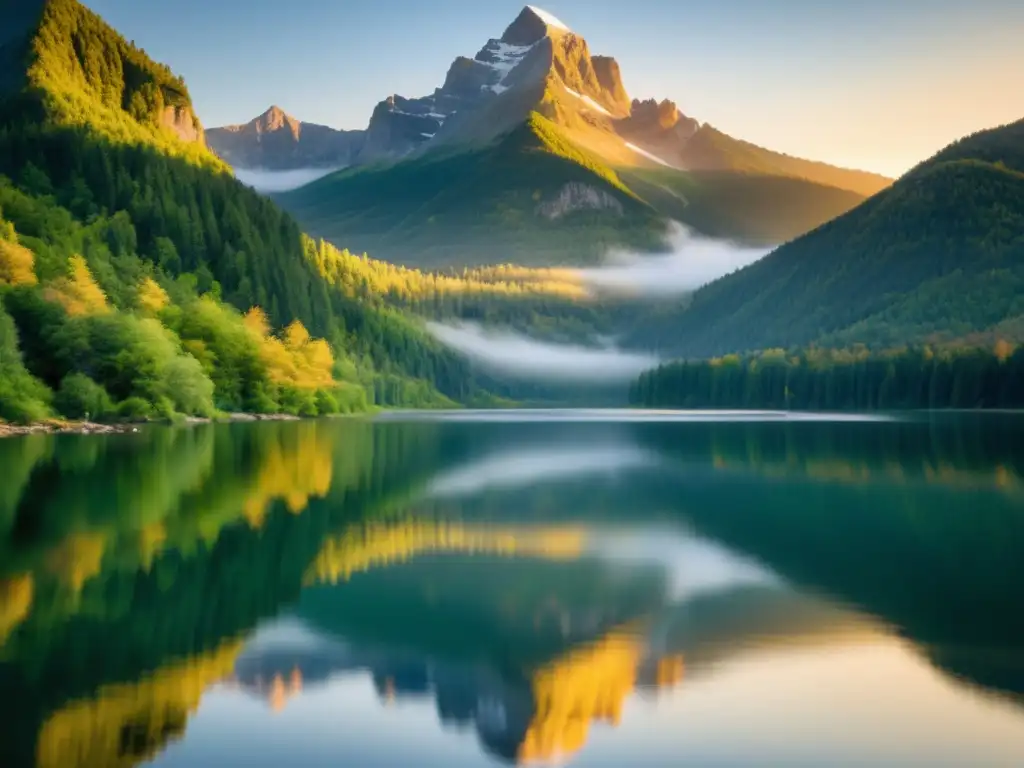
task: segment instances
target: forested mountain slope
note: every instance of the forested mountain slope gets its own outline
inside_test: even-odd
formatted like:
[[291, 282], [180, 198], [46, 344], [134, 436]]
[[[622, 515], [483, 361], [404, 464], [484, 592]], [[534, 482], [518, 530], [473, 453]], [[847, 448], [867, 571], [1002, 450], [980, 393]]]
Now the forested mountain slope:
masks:
[[354, 167], [325, 177], [295, 191], [275, 195], [275, 200], [295, 214], [307, 231], [338, 245], [372, 253], [375, 257], [410, 266], [433, 267], [514, 263], [535, 266], [594, 264], [614, 247], [653, 252], [664, 249], [669, 220], [681, 221], [706, 234], [758, 245], [779, 243], [799, 235], [849, 210], [865, 199], [861, 194], [792, 176], [727, 170], [688, 172], [657, 166], [616, 167], [593, 151], [574, 142], [563, 127], [534, 111], [521, 126], [483, 147], [438, 150], [391, 164]]
[[[262, 337], [287, 343], [284, 327], [302, 328], [293, 345], [304, 346], [307, 332], [329, 343], [331, 360], [319, 359], [323, 389], [334, 389], [343, 362], [350, 380], [359, 382], [384, 402], [451, 402], [437, 393], [439, 387], [451, 397], [468, 397], [474, 388], [467, 365], [427, 336], [417, 324], [396, 311], [362, 301], [333, 288], [312, 257], [316, 249], [289, 215], [233, 178], [227, 167], [208, 150], [184, 81], [123, 38], [76, 0], [39, 0], [0, 7], [0, 175], [12, 180], [2, 183], [3, 261], [14, 275], [2, 279], [4, 358], [0, 366], [26, 367], [53, 390], [85, 359], [87, 372], [107, 388], [114, 400], [143, 400], [145, 412], [207, 413], [214, 407], [296, 410], [296, 402], [262, 398], [252, 387], [245, 396], [218, 388], [208, 393], [212, 372], [231, 368], [220, 355], [231, 355], [237, 366], [256, 365], [248, 380], [279, 383], [271, 356], [255, 354], [243, 333], [244, 352], [219, 348], [203, 333], [193, 339], [162, 312], [188, 317], [193, 302], [202, 300], [229, 314], [259, 306], [268, 321], [252, 323]], [[104, 333], [93, 327], [102, 323], [139, 324], [148, 312], [156, 336], [137, 342], [147, 355], [158, 345], [185, 367], [205, 369], [197, 384], [205, 395], [188, 406], [144, 385], [145, 367], [121, 371], [97, 345]], [[46, 390], [35, 390], [26, 401], [32, 405], [14, 417], [34, 418], [50, 410]], [[40, 315], [51, 316], [50, 335], [41, 335]], [[315, 402], [316, 387], [304, 387], [303, 402]], [[141, 294], [156, 296], [147, 310]], [[67, 340], [68, 333], [79, 334], [76, 347]], [[77, 354], [52, 363], [73, 347]]]
[[836, 347], [861, 342], [877, 348], [915, 341], [937, 341], [1018, 328], [1024, 312], [1024, 120], [973, 135], [953, 144], [911, 171], [894, 185], [843, 216], [782, 247], [760, 261], [698, 291], [688, 305], [636, 330], [635, 338], [679, 355], [700, 357], [732, 352], [818, 343]]

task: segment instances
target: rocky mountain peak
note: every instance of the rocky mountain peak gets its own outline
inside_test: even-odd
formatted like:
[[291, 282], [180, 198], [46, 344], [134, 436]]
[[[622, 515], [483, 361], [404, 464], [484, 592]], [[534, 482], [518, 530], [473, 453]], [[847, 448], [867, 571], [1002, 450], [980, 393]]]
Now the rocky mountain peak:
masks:
[[500, 41], [509, 45], [522, 46], [528, 46], [532, 45], [545, 36], [556, 34], [564, 34], [571, 31], [568, 26], [551, 14], [539, 8], [529, 5], [524, 8], [513, 22], [505, 31]]
[[287, 129], [297, 138], [301, 130], [301, 123], [297, 120], [286, 113], [279, 106], [273, 105], [256, 120], [256, 126], [258, 131], [266, 133]]

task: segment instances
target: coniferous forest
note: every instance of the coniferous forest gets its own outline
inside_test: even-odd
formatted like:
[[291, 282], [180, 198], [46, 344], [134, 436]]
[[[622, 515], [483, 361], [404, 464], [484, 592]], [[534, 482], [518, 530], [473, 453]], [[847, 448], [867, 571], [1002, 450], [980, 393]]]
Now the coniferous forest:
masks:
[[935, 349], [924, 347], [873, 354], [862, 348], [854, 351], [812, 350], [790, 354], [782, 350], [770, 350], [747, 356], [732, 355], [708, 360], [672, 362], [642, 375], [630, 389], [630, 402], [647, 407], [694, 408], [751, 408], [837, 410], [1024, 408], [1024, 348], [1014, 349], [1003, 341], [992, 349], [976, 348]]

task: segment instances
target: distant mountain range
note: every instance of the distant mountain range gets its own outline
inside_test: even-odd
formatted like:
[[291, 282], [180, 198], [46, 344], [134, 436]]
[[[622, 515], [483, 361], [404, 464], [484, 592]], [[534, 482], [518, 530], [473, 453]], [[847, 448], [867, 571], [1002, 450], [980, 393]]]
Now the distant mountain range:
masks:
[[365, 131], [342, 131], [316, 124], [300, 122], [274, 105], [263, 114], [246, 124], [212, 129], [207, 132], [207, 139], [212, 148], [228, 163], [239, 168], [262, 168], [270, 170], [287, 170], [301, 168], [334, 168], [354, 164], [364, 141]]
[[237, 168], [291, 169], [315, 167], [347, 169], [280, 199], [310, 232], [390, 260], [420, 264], [515, 262], [520, 263], [590, 262], [614, 244], [653, 251], [661, 244], [668, 219], [678, 219], [706, 233], [761, 244], [778, 244], [845, 212], [892, 182], [881, 176], [791, 157], [736, 139], [681, 112], [673, 102], [629, 99], [615, 58], [591, 54], [587, 42], [547, 12], [527, 6], [499, 38], [489, 40], [473, 58], [456, 57], [440, 87], [424, 98], [389, 97], [376, 106], [365, 131], [337, 131], [303, 123], [274, 108], [247, 125], [208, 130], [209, 145]]

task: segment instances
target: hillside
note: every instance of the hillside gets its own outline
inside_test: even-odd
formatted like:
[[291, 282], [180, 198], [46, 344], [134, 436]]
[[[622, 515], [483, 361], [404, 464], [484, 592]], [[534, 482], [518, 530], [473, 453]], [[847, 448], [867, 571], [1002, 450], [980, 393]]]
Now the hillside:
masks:
[[[97, 384], [110, 396], [110, 405], [143, 415], [208, 414], [215, 409], [315, 410], [328, 401], [318, 391], [331, 392], [347, 381], [383, 403], [447, 403], [476, 391], [467, 365], [428, 336], [417, 322], [394, 310], [366, 303], [333, 287], [313, 258], [316, 248], [287, 214], [237, 181], [208, 148], [185, 83], [74, 0], [39, 0], [0, 8], [2, 78], [5, 88], [0, 99], [0, 240], [5, 240], [0, 288], [3, 359], [2, 385], [13, 385], [26, 405], [5, 418], [31, 419], [62, 410], [50, 397], [73, 371], [87, 374], [74, 382], [102, 403]], [[316, 375], [296, 377], [288, 355], [300, 349], [315, 360]], [[193, 384], [170, 390], [164, 364]], [[197, 319], [197, 301], [215, 307], [224, 317]], [[139, 358], [117, 357], [117, 344], [132, 345]], [[261, 309], [249, 324], [240, 315], [256, 305]], [[8, 390], [2, 399], [7, 406], [16, 400]]]
[[777, 244], [805, 232], [842, 213], [889, 184], [884, 177], [786, 156], [733, 138], [680, 112], [673, 102], [629, 100], [616, 59], [592, 53], [585, 39], [549, 15], [527, 6], [499, 38], [490, 39], [473, 58], [457, 57], [434, 94], [417, 98], [390, 96], [374, 110], [359, 153], [337, 160], [350, 168], [278, 199], [309, 230], [342, 246], [371, 251], [378, 257], [414, 265], [498, 263], [506, 260], [535, 265], [594, 263], [612, 246], [657, 251], [669, 219], [677, 219], [704, 233], [759, 245]]
[[309, 233], [386, 260], [419, 265], [520, 263], [531, 265], [594, 260], [608, 245], [625, 243], [637, 248], [656, 248], [665, 226], [655, 211], [623, 185], [617, 174], [597, 157], [570, 144], [550, 121], [536, 113], [501, 141], [473, 152], [427, 154], [392, 166], [348, 169], [276, 198], [298, 216]]
[[554, 121], [534, 111], [515, 130], [480, 148], [435, 150], [395, 163], [350, 168], [275, 197], [311, 234], [392, 262], [421, 267], [514, 263], [536, 266], [598, 263], [611, 247], [653, 252], [662, 250], [669, 220], [680, 221], [709, 236], [727, 238], [754, 245], [773, 245], [798, 236], [851, 209], [865, 199], [858, 193], [790, 176], [730, 171], [682, 172], [657, 165], [624, 167], [611, 165], [601, 154], [577, 143]]
[[1011, 334], [1024, 314], [1024, 120], [966, 137], [912, 170], [894, 185], [843, 216], [782, 247], [755, 264], [699, 290], [688, 307], [662, 316], [635, 331], [634, 340], [687, 356], [701, 357], [730, 352], [821, 343], [837, 347], [861, 342], [878, 348], [915, 341], [943, 341], [1001, 330]]
[[776, 152], [730, 136], [706, 124], [699, 128], [687, 142], [680, 147], [678, 157], [682, 166], [692, 171], [732, 171], [746, 174], [775, 176], [802, 179], [820, 185], [848, 191], [864, 196], [870, 196], [891, 185], [891, 180], [877, 174], [832, 166], [825, 163], [807, 160]]

